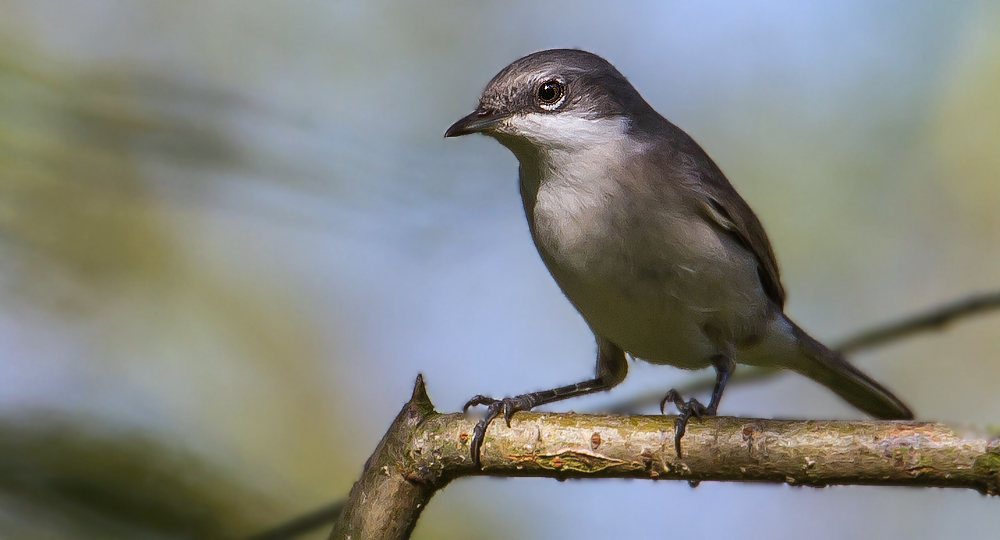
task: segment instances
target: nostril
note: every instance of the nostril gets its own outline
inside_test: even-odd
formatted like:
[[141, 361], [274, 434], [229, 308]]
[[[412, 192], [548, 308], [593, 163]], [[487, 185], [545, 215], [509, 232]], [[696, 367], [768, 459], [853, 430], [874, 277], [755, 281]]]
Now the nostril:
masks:
[[480, 107], [476, 112], [478, 117], [483, 117], [491, 115], [494, 112], [493, 109], [484, 107]]

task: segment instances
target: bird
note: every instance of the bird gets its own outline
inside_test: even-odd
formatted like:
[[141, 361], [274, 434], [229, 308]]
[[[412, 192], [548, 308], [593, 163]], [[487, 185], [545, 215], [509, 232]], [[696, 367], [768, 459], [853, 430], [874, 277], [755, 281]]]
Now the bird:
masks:
[[576, 49], [552, 49], [532, 53], [508, 65], [487, 84], [474, 111], [448, 127], [445, 138], [479, 133], [493, 138], [512, 152], [519, 162], [520, 193], [531, 236], [539, 255], [560, 289], [593, 331], [597, 345], [596, 375], [592, 379], [562, 387], [498, 399], [476, 394], [462, 409], [487, 405], [486, 415], [476, 424], [470, 444], [471, 461], [479, 468], [483, 440], [489, 424], [501, 413], [508, 427], [514, 414], [540, 405], [614, 388], [626, 377], [626, 355], [651, 363], [692, 370], [713, 367], [717, 376], [708, 406], [670, 389], [660, 404], [662, 414], [667, 401], [676, 405], [674, 447], [681, 458], [681, 440], [691, 417], [716, 416], [724, 389], [737, 364], [788, 369], [820, 383], [861, 411], [880, 419], [911, 420], [914, 414], [891, 392], [803, 330], [784, 313], [785, 296], [775, 255], [761, 222], [713, 160], [691, 136], [659, 114], [612, 64], [596, 54]]

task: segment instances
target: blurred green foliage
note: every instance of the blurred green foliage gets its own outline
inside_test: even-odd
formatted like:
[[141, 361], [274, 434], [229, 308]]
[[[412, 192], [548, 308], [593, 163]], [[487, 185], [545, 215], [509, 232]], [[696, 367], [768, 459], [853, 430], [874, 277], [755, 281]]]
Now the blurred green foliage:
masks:
[[[98, 377], [141, 376], [168, 397], [193, 410], [181, 431], [205, 433], [206, 441], [171, 438], [177, 429], [138, 429], [117, 420], [52, 409], [41, 415], [8, 410], [0, 418], [0, 537], [11, 538], [236, 538], [259, 532], [345, 494], [360, 463], [340, 466], [339, 421], [330, 416], [332, 396], [319, 375], [330, 360], [319, 342], [319, 327], [282, 292], [282, 279], [264, 282], [228, 275], [211, 260], [193, 258], [179, 235], [198, 233], [197, 221], [219, 217], [217, 178], [235, 174], [262, 177], [285, 188], [313, 190], [318, 187], [274, 155], [249, 154], [230, 120], [235, 111], [261, 113], [239, 93], [192, 82], [177, 74], [147, 71], [137, 64], [72, 63], [22, 43], [0, 46], [0, 295], [11, 313], [40, 312], [52, 329], [94, 347], [73, 360]], [[239, 455], [246, 463], [219, 465], [217, 456], [206, 458], [192, 448], [215, 448], [208, 453]], [[179, 366], [183, 387], [172, 388], [155, 380]], [[249, 480], [243, 477], [251, 463], [270, 468]], [[266, 497], [260, 495], [263, 486], [280, 486]], [[336, 183], [325, 177], [324, 191]], [[315, 537], [326, 537], [322, 525]]]
[[[209, 277], [190, 272], [164, 219], [169, 209], [151, 184], [139, 156], [152, 153], [177, 167], [231, 168], [241, 164], [240, 152], [217, 122], [219, 111], [239, 99], [128, 69], [93, 69], [59, 62], [39, 52], [9, 45], [0, 49], [0, 241], [3, 295], [8, 310], [18, 305], [43, 307], [55, 316], [82, 317], [115, 304], [137, 288], [162, 299], [188, 287], [204, 288], [203, 299], [212, 310], [233, 310], [233, 317], [220, 316], [231, 325], [257, 325], [253, 313], [266, 317], [267, 310], [246, 304], [252, 301], [214, 285]], [[0, 490], [4, 511], [0, 513], [0, 535], [9, 538], [234, 538], [261, 528], [282, 515], [245, 487], [157, 435], [52, 410], [46, 414], [10, 415], [0, 423]], [[266, 355], [290, 353], [274, 332], [247, 329], [259, 342], [256, 349]], [[193, 201], [208, 187], [190, 184], [187, 195]], [[269, 329], [281, 326], [259, 321]]]
[[[24, 265], [16, 272], [4, 272], [4, 277], [25, 276], [7, 291], [34, 293], [33, 302], [51, 297], [52, 290], [38, 291], [39, 284], [49, 283], [37, 274], [58, 272], [80, 284], [80, 290], [99, 291], [141, 282], [150, 283], [168, 281], [177, 269], [178, 248], [163, 223], [162, 194], [155, 193], [139, 158], [153, 152], [172, 165], [207, 169], [238, 166], [241, 161], [240, 152], [218, 123], [218, 107], [228, 99], [204, 89], [184, 86], [174, 79], [123, 69], [87, 69], [75, 64], [60, 63], [36, 51], [8, 45], [0, 49], [0, 230], [4, 248], [22, 251], [4, 261]], [[209, 187], [188, 184], [192, 200]]]
[[275, 519], [272, 501], [250, 490], [186, 452], [179, 445], [139, 431], [112, 428], [99, 419], [50, 412], [26, 414], [0, 421], [0, 506], [0, 536], [7, 538], [151, 539], [180, 538], [241, 538]]

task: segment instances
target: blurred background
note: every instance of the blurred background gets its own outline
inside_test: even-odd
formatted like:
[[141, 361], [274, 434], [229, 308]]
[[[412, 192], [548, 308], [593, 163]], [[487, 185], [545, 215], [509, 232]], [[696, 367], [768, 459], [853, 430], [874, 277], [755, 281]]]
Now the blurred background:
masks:
[[[543, 48], [579, 46], [614, 62], [652, 105], [706, 147], [765, 223], [782, 267], [790, 315], [817, 337], [829, 342], [950, 300], [1000, 288], [1000, 12], [994, 2], [649, 2], [626, 5], [594, 2], [427, 2], [0, 0], [0, 536], [7, 538], [227, 538], [244, 536], [344, 497], [422, 371], [438, 411], [456, 411], [473, 394], [513, 395], [583, 380], [593, 374], [595, 345], [587, 328], [548, 275], [531, 244], [518, 195], [515, 158], [486, 137], [444, 140], [443, 130], [473, 108], [486, 81], [515, 58]], [[1000, 529], [996, 503], [971, 491], [859, 487], [809, 488], [706, 483], [693, 490], [683, 483], [462, 479], [436, 496], [414, 533], [420, 539], [562, 538], [698, 538], [989, 537]], [[1000, 423], [1000, 313], [853, 357], [857, 364], [908, 402], [920, 419], [979, 425]], [[804, 378], [785, 376], [728, 390], [723, 414], [801, 418], [861, 418], [860, 414]], [[553, 405], [550, 410], [596, 411], [633, 396], [689, 382], [698, 374], [634, 361], [627, 382], [608, 394]]]

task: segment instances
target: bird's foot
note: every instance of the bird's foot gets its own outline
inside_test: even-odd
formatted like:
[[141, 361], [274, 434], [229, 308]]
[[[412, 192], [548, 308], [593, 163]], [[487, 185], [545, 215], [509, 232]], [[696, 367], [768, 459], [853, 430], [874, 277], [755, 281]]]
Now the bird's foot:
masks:
[[534, 401], [530, 395], [525, 395], [496, 399], [481, 395], [477, 395], [466, 403], [463, 409], [463, 413], [473, 406], [484, 405], [488, 407], [486, 415], [476, 424], [470, 444], [470, 451], [474, 467], [480, 468], [480, 452], [487, 427], [502, 412], [506, 425], [510, 428], [512, 415], [516, 412], [530, 410], [534, 405]]
[[702, 404], [694, 398], [685, 401], [675, 389], [671, 389], [663, 399], [660, 404], [661, 413], [665, 413], [664, 409], [667, 402], [673, 402], [680, 413], [675, 420], [675, 435], [674, 440], [676, 453], [679, 459], [682, 457], [680, 442], [685, 433], [688, 420], [693, 416], [699, 419], [703, 416], [714, 416], [717, 412]]

